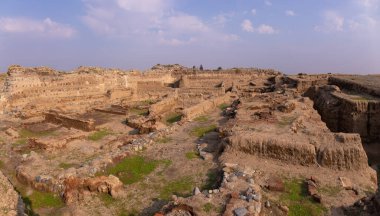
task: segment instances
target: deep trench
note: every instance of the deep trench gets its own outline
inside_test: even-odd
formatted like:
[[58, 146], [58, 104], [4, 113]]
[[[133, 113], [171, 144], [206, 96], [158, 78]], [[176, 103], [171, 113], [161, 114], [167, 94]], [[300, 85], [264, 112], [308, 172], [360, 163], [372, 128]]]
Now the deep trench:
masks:
[[[368, 158], [368, 165], [372, 167], [377, 172], [378, 180], [378, 185], [380, 188], [380, 140], [372, 139], [368, 139], [367, 137], [363, 137], [358, 131], [354, 131], [350, 132], [345, 131], [341, 125], [342, 121], [343, 121], [342, 116], [341, 110], [339, 110], [337, 118], [338, 118], [338, 121], [337, 128], [333, 128], [331, 123], [327, 121], [330, 119], [326, 117], [325, 112], [315, 105], [315, 101], [314, 99], [310, 97], [311, 100], [313, 100], [314, 104], [313, 108], [318, 112], [321, 117], [321, 119], [332, 132], [353, 133], [357, 133], [361, 136], [362, 144]], [[366, 126], [367, 134], [371, 134], [369, 132], [371, 128], [371, 124], [370, 121], [371, 117], [371, 113], [368, 109], [367, 116], [367, 122]]]

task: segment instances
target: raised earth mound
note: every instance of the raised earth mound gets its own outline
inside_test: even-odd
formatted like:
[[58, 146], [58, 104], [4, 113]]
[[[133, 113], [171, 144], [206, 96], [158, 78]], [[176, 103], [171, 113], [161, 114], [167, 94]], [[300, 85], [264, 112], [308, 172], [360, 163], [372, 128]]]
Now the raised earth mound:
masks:
[[0, 78], [0, 193], [0, 215], [213, 215], [380, 215], [377, 173], [380, 162], [380, 76], [326, 75], [309, 75], [303, 74], [288, 76], [273, 70], [250, 68], [236, 68], [224, 70], [203, 70], [191, 69], [178, 65], [157, 65], [145, 72], [89, 67], [81, 67], [71, 72], [60, 72], [47, 67], [29, 68], [13, 65]]

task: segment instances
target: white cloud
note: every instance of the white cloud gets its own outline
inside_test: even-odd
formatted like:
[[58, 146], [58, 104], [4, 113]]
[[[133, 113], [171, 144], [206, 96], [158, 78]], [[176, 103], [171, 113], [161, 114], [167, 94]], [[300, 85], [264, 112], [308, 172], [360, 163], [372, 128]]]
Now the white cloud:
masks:
[[272, 2], [268, 0], [265, 0], [265, 5], [270, 6], [272, 6]]
[[254, 32], [254, 28], [252, 22], [250, 20], [246, 19], [241, 23], [241, 27], [243, 31], [250, 32]]
[[377, 9], [380, 3], [380, 0], [356, 0], [358, 4], [367, 8], [376, 9]]
[[67, 25], [62, 24], [55, 22], [49, 18], [42, 20], [37, 20], [24, 18], [14, 17], [4, 17], [0, 19], [0, 31], [8, 33], [27, 33], [60, 38], [68, 38], [73, 37], [76, 31], [71, 27]]
[[378, 21], [374, 18], [366, 14], [362, 14], [348, 20], [347, 22], [349, 30], [354, 31], [361, 31], [361, 32], [365, 30], [372, 30], [378, 27]]
[[272, 26], [264, 24], [262, 24], [257, 28], [255, 28], [250, 20], [246, 19], [241, 23], [241, 27], [243, 31], [248, 32], [256, 32], [260, 34], [274, 34], [279, 32], [272, 27]]
[[256, 9], [252, 9], [251, 12], [252, 15], [256, 15], [257, 14], [257, 10]]
[[237, 35], [233, 34], [226, 34], [228, 35], [224, 35], [222, 38], [223, 41], [228, 41], [226, 42], [231, 41], [236, 41], [240, 39], [241, 38]]
[[272, 26], [264, 24], [263, 24], [259, 26], [257, 30], [258, 33], [263, 34], [275, 34], [277, 32]]
[[317, 31], [324, 32], [337, 32], [342, 31], [344, 30], [345, 18], [334, 11], [325, 11], [323, 14], [323, 24], [321, 25], [315, 26], [315, 30]]
[[286, 10], [285, 13], [287, 16], [295, 16], [296, 15], [294, 11], [290, 10]]
[[135, 40], [143, 43], [144, 40], [155, 43], [166, 45], [179, 46], [197, 42], [197, 43], [207, 41], [211, 42], [220, 41], [232, 41], [237, 38], [217, 30], [217, 27], [223, 26], [225, 22], [229, 19], [230, 14], [221, 14], [211, 20], [215, 22], [206, 22], [199, 17], [191, 14], [187, 14], [180, 11], [175, 11], [174, 1], [168, 0], [149, 0], [145, 1], [135, 0], [83, 0], [86, 9], [86, 13], [82, 18], [83, 22], [90, 28], [96, 32], [111, 37], [126, 38]]
[[198, 17], [185, 14], [180, 14], [182, 15], [176, 15], [168, 17], [167, 20], [166, 26], [172, 30], [172, 31], [177, 32], [183, 33], [186, 32], [204, 32], [208, 30], [208, 28]]
[[162, 12], [168, 5], [168, 1], [166, 0], [147, 0], [141, 1], [143, 0], [117, 0], [117, 5], [127, 11], [141, 12], [148, 13]]

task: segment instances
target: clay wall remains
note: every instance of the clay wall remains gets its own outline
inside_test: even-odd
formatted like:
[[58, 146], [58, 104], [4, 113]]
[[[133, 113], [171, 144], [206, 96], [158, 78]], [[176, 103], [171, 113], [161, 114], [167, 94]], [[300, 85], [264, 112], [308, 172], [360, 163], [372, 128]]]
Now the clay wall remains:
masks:
[[59, 114], [56, 112], [47, 112], [49, 113], [45, 113], [45, 121], [51, 123], [61, 125], [68, 128], [74, 128], [85, 131], [91, 131], [95, 130], [95, 121], [91, 119], [89, 120], [85, 120], [79, 119], [65, 115]]
[[196, 105], [190, 107], [183, 110], [183, 114], [184, 118], [182, 119], [191, 120], [206, 113], [207, 113], [216, 108], [220, 105], [224, 103], [230, 103], [232, 99], [231, 100], [231, 95], [232, 94], [228, 93], [223, 96], [218, 97], [208, 100], [206, 100]]
[[173, 96], [168, 97], [157, 103], [150, 106], [149, 111], [149, 115], [154, 116], [158, 116], [171, 111], [175, 109], [178, 105], [178, 97], [177, 95], [173, 95]]

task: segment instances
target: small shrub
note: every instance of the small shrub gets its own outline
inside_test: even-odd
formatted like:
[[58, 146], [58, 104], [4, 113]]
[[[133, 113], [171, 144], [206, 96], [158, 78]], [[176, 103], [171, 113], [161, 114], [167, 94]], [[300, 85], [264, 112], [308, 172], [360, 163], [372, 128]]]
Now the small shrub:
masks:
[[186, 152], [185, 157], [186, 155], [186, 158], [190, 160], [194, 159], [199, 158], [199, 154], [196, 152], [192, 151], [190, 152]]
[[191, 134], [192, 135], [199, 137], [201, 137], [208, 133], [216, 130], [217, 129], [216, 125], [211, 125], [207, 126], [204, 126], [196, 127], [192, 129]]
[[168, 143], [173, 140], [172, 139], [171, 137], [163, 136], [163, 137], [156, 139], [156, 142], [166, 144], [164, 143]]
[[194, 183], [193, 179], [192, 178], [188, 176], [189, 177], [184, 177], [180, 179], [173, 181], [170, 182], [163, 186], [163, 187], [161, 190], [160, 195], [159, 197], [164, 200], [169, 200], [172, 194], [176, 195], [181, 196], [183, 197], [191, 195], [191, 190], [193, 189]]
[[147, 116], [149, 114], [149, 110], [146, 108], [140, 108], [134, 107], [136, 108], [132, 108], [128, 110], [129, 112], [136, 115]]
[[107, 129], [102, 129], [99, 131], [97, 131], [93, 133], [88, 136], [88, 139], [94, 141], [98, 141], [111, 134], [113, 133]]
[[194, 119], [194, 120], [198, 122], [207, 122], [209, 120], [208, 116], [200, 116]]
[[229, 105], [224, 103], [222, 104], [221, 105], [220, 103], [219, 108], [223, 111], [229, 107]]
[[69, 163], [65, 163], [63, 162], [59, 164], [59, 168], [68, 169], [76, 166], [76, 164]]
[[182, 118], [182, 114], [176, 113], [172, 114], [171, 114], [167, 116], [166, 121], [168, 124], [172, 124], [181, 120]]

